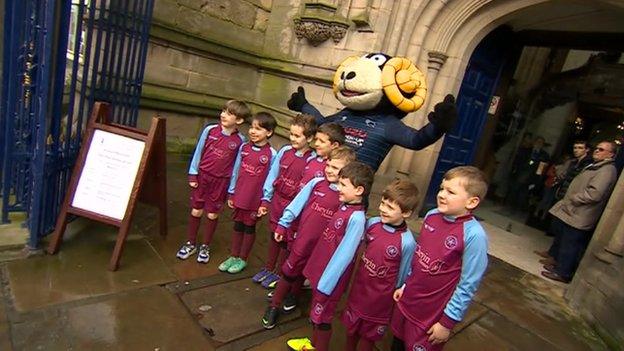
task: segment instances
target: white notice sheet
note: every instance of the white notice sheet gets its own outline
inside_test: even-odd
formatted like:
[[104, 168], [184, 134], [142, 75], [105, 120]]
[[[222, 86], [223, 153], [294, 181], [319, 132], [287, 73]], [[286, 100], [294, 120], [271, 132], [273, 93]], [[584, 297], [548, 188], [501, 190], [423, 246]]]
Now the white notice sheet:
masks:
[[72, 204], [73, 208], [78, 208], [117, 219], [122, 220], [126, 210], [145, 146], [144, 142], [139, 140], [96, 129], [91, 142], [82, 172], [80, 176]]

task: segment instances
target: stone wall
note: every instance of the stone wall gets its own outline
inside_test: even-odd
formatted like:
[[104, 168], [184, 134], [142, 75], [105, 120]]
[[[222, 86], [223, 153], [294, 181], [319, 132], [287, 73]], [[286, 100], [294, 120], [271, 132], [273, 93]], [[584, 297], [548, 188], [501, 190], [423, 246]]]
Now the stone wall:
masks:
[[381, 50], [381, 40], [390, 15], [391, 1], [380, 1], [378, 5], [367, 1], [353, 1], [348, 8], [342, 6], [344, 2], [336, 1], [337, 14], [361, 19], [367, 26], [365, 30], [357, 30], [354, 26], [338, 44], [330, 40], [314, 46], [304, 39], [295, 38], [292, 19], [301, 12], [302, 4], [296, 1], [247, 0], [213, 1], [187, 0], [156, 0], [144, 82], [142, 106], [168, 116], [168, 137], [179, 143], [194, 139], [205, 118], [216, 115], [226, 99], [237, 98], [248, 102], [254, 111], [267, 110], [277, 116], [280, 126], [285, 127], [293, 113], [286, 108], [286, 100], [299, 85], [305, 86], [308, 99], [325, 114], [336, 112], [341, 107], [330, 89], [333, 71], [344, 58], [370, 50]]

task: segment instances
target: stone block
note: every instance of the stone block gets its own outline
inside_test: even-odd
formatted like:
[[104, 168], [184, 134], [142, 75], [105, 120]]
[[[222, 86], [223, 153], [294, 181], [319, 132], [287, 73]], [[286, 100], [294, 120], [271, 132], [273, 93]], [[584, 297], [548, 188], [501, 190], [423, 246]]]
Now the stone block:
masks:
[[178, 86], [182, 87], [187, 85], [189, 72], [185, 70], [154, 63], [148, 61], [146, 64], [144, 80], [149, 83], [169, 85]]
[[291, 93], [287, 78], [270, 74], [262, 73], [259, 77], [256, 94], [258, 101], [268, 105], [282, 108], [286, 108], [286, 103]]
[[154, 2], [153, 17], [153, 21], [159, 23], [168, 24], [166, 25], [174, 26], [175, 24], [176, 15], [180, 8], [178, 4], [175, 0], [159, 0]]
[[257, 7], [245, 1], [217, 0], [212, 0], [203, 3], [201, 6], [201, 11], [206, 14], [223, 20], [228, 21], [245, 28], [250, 29], [253, 27], [255, 20]]
[[234, 47], [238, 47], [247, 50], [260, 52], [264, 41], [263, 33], [243, 28], [233, 23], [222, 20], [206, 15], [201, 12], [187, 8], [182, 7], [179, 12], [177, 17], [176, 26], [183, 31], [190, 33], [196, 34], [203, 38], [214, 40], [215, 42], [227, 44]]
[[268, 26], [268, 25], [270, 14], [269, 12], [261, 10], [258, 10], [256, 14], [255, 20], [254, 22], [253, 29], [261, 32], [265, 32]]

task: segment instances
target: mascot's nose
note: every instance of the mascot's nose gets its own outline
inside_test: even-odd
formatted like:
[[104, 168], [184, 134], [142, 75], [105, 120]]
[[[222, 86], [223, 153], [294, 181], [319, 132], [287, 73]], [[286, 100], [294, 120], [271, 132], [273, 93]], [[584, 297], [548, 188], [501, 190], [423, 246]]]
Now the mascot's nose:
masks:
[[[352, 71], [350, 72], [348, 72], [346, 76], [346, 79], [353, 79], [356, 75], [356, 73]], [[345, 79], [345, 75], [344, 73], [346, 72], [342, 72], [341, 75], [341, 79]]]

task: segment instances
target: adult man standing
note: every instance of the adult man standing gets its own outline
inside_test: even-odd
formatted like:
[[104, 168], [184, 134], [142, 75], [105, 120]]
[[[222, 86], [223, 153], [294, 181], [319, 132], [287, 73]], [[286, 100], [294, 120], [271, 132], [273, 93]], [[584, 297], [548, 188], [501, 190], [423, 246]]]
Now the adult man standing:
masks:
[[558, 184], [555, 196], [556, 200], [561, 200], [564, 196], [572, 180], [587, 166], [593, 162], [592, 156], [589, 154], [590, 149], [586, 141], [575, 141], [573, 145], [573, 154], [574, 158], [568, 161], [567, 165], [564, 168], [564, 174], [557, 174]]
[[616, 153], [616, 144], [609, 141], [601, 141], [593, 152], [593, 163], [583, 169], [572, 181], [563, 198], [554, 205], [549, 211], [553, 216], [552, 229], [556, 236], [560, 236], [560, 245], [556, 259], [556, 264], [551, 266], [545, 265], [546, 270], [541, 272], [543, 276], [550, 279], [567, 283], [571, 280], [584, 251], [591, 237], [591, 233], [601, 215], [616, 182], [617, 172], [613, 164]]
[[511, 191], [509, 195], [508, 202], [513, 209], [524, 211], [528, 204], [528, 196], [530, 192], [541, 179], [541, 174], [537, 174], [541, 164], [546, 164], [549, 160], [549, 154], [543, 149], [545, 145], [545, 139], [539, 136], [534, 139], [532, 148], [521, 147], [517, 153], [511, 173], [512, 181]]

